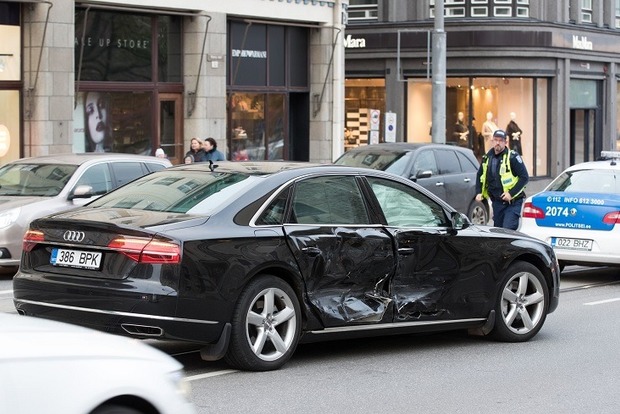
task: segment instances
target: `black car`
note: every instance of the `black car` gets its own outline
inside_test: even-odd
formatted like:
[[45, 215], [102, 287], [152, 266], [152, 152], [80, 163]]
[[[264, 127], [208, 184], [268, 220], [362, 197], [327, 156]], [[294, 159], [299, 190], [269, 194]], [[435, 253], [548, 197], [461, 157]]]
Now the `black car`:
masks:
[[471, 149], [450, 145], [418, 143], [400, 143], [385, 143], [359, 146], [348, 151], [338, 158], [334, 164], [376, 169], [389, 172], [412, 180], [428, 190], [452, 206], [458, 211], [466, 213], [472, 222], [476, 224], [487, 224], [489, 220], [489, 206], [487, 201], [476, 201], [476, 176], [480, 164]]
[[232, 366], [252, 370], [278, 369], [290, 358], [299, 342], [393, 333], [464, 329], [504, 341], [529, 341], [541, 328], [548, 314], [556, 309], [559, 298], [559, 269], [551, 246], [511, 230], [475, 225], [438, 198], [407, 179], [376, 170], [327, 165], [275, 162], [225, 162], [181, 165], [143, 177], [80, 208], [33, 221], [25, 237], [21, 267], [14, 279], [14, 300], [18, 313], [74, 323], [110, 332], [138, 337], [191, 341], [204, 344], [201, 354], [208, 361], [224, 357]]

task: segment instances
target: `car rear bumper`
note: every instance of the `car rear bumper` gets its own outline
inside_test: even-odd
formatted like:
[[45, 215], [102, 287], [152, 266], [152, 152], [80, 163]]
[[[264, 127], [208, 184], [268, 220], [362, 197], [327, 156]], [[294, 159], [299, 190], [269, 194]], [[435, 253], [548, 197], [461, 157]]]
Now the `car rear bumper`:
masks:
[[[49, 283], [38, 280], [33, 284], [28, 275], [18, 272], [14, 279], [13, 287], [15, 309], [21, 314], [71, 323], [110, 333], [141, 338], [180, 340], [201, 343], [215, 343], [220, 337], [224, 324], [217, 321], [177, 317], [175, 313], [177, 308], [177, 295], [158, 295], [141, 288], [141, 284], [134, 281], [131, 292], [119, 295], [117, 290], [114, 295], [104, 288], [68, 286], [56, 283], [51, 279]], [[133, 282], [125, 281], [128, 285]]]
[[592, 248], [590, 251], [565, 249], [554, 247], [554, 251], [559, 261], [577, 263], [594, 263], [601, 264], [620, 265], [620, 245], [617, 244], [618, 235], [618, 231], [602, 231], [590, 230], [586, 232], [569, 229], [545, 227], [539, 227], [535, 225], [522, 225], [519, 231], [543, 241], [551, 245], [551, 241], [552, 237], [593, 240]]

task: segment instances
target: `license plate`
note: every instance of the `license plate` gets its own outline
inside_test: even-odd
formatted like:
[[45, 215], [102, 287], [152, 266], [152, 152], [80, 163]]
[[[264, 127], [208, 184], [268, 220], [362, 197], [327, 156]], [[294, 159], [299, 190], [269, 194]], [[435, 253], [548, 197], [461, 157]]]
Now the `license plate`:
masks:
[[99, 269], [102, 257], [102, 253], [90, 252], [85, 251], [54, 248], [50, 258], [50, 262], [52, 265], [88, 269]]
[[551, 241], [551, 245], [556, 248], [560, 249], [581, 250], [587, 251], [591, 251], [593, 242], [592, 240], [582, 239], [564, 238], [560, 238], [552, 237]]

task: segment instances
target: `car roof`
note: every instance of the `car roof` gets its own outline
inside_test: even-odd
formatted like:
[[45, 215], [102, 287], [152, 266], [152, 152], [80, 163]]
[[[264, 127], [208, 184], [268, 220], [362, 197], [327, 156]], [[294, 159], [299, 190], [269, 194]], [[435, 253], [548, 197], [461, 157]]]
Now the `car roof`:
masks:
[[607, 160], [590, 161], [576, 164], [569, 167], [564, 170], [566, 171], [571, 171], [588, 169], [607, 170], [620, 170], [620, 160], [605, 159]]
[[[336, 174], [341, 173], [380, 176], [387, 176], [401, 180], [401, 177], [395, 175], [387, 172], [360, 167], [354, 167], [341, 165], [306, 162], [270, 161], [220, 161], [222, 162], [213, 163], [215, 172], [238, 173], [256, 176], [280, 176], [284, 179], [289, 179], [300, 176], [320, 173], [323, 174]], [[210, 171], [210, 162], [199, 162], [201, 163], [183, 164], [171, 167], [167, 170], [174, 171]]]
[[470, 148], [465, 148], [450, 144], [428, 143], [394, 142], [396, 143], [381, 143], [368, 145], [364, 145], [353, 148], [348, 151], [353, 153], [360, 152], [381, 150], [392, 151], [413, 151], [422, 148], [435, 148], [442, 149], [449, 148], [458, 151], [471, 152]]
[[159, 158], [154, 156], [122, 153], [63, 153], [59, 154], [55, 154], [24, 158], [13, 161], [10, 164], [26, 164], [30, 163], [53, 164], [60, 164], [79, 165], [92, 160], [96, 161], [100, 160], [107, 161], [119, 161], [126, 160], [131, 161], [154, 162], [167, 165], [171, 165], [167, 159]]

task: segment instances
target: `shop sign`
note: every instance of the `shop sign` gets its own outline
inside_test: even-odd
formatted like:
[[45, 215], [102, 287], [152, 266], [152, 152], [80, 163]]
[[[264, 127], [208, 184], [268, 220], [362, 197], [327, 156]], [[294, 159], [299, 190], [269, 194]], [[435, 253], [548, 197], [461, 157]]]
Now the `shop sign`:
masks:
[[574, 35], [572, 37], [572, 46], [574, 49], [587, 50], [593, 50], [593, 42], [589, 41], [588, 40], [586, 36], [582, 36]]
[[267, 51], [255, 50], [248, 50], [232, 49], [231, 51], [233, 59], [234, 58], [248, 58], [267, 59]]
[[349, 33], [344, 40], [344, 44], [345, 48], [365, 48], [366, 46], [366, 39], [364, 38], [353, 38]]

